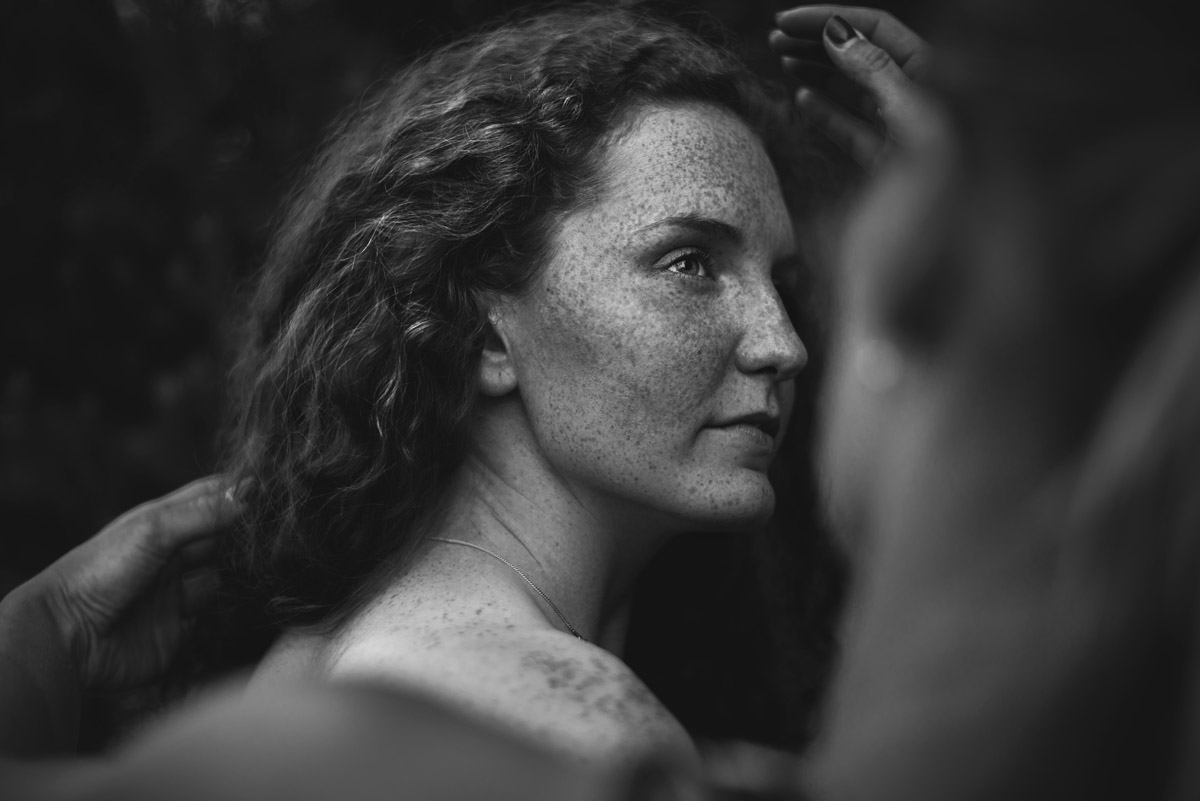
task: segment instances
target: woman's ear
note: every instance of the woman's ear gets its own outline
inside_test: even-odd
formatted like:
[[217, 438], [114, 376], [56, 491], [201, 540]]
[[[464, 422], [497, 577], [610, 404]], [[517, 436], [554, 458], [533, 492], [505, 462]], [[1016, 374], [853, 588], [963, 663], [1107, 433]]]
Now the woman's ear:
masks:
[[479, 389], [485, 396], [498, 397], [508, 394], [517, 387], [517, 377], [502, 317], [494, 309], [489, 311], [486, 337], [479, 364]]

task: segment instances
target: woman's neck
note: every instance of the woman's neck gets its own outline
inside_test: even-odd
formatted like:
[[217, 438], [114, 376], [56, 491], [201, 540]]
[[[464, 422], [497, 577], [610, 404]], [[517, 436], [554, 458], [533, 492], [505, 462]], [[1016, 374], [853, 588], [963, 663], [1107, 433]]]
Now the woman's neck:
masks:
[[657, 530], [644, 524], [646, 518], [557, 475], [528, 438], [486, 430], [453, 478], [442, 506], [443, 512], [426, 532], [426, 538], [455, 539], [482, 547], [518, 568], [536, 588], [545, 594], [586, 640], [597, 642], [607, 627], [618, 626], [635, 579], [653, 555], [671, 536], [665, 528]]

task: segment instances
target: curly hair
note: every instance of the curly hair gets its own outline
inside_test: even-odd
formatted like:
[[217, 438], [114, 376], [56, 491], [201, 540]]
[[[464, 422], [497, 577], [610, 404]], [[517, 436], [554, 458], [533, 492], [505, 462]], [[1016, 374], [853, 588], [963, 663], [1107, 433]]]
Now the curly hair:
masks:
[[235, 368], [229, 471], [242, 486], [247, 514], [223, 546], [224, 561], [235, 582], [264, 605], [273, 625], [328, 624], [351, 608], [357, 591], [382, 562], [404, 559], [418, 541], [413, 531], [436, 504], [463, 451], [464, 423], [476, 398], [475, 373], [487, 328], [486, 299], [521, 292], [538, 272], [555, 219], [596, 188], [596, 154], [632, 106], [645, 102], [705, 102], [731, 110], [757, 132], [776, 156], [785, 128], [785, 105], [729, 51], [646, 11], [588, 5], [541, 12], [443, 46], [404, 68], [367, 104], [345, 120], [308, 173], [280, 223], [248, 307], [239, 361]]

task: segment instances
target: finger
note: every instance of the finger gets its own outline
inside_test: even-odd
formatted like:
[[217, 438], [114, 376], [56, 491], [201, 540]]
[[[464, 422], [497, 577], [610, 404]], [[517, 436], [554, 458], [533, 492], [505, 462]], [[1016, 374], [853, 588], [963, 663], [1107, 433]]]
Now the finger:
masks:
[[219, 592], [221, 584], [218, 571], [213, 568], [202, 568], [184, 573], [180, 586], [180, 613], [186, 618], [193, 617], [208, 608], [215, 600]]
[[143, 505], [148, 506], [158, 504], [169, 504], [177, 502], [186, 502], [201, 496], [224, 491], [232, 484], [228, 476], [221, 474], [215, 474], [200, 478]]
[[180, 549], [179, 556], [182, 565], [185, 570], [211, 564], [216, 556], [218, 541], [216, 537], [206, 537], [189, 542]]
[[191, 485], [183, 490], [139, 507], [110, 526], [112, 536], [119, 539], [124, 547], [153, 552], [164, 558], [169, 557], [185, 546], [195, 541], [213, 538], [241, 513], [241, 504], [229, 490], [227, 482], [206, 480], [198, 486]]
[[901, 140], [915, 137], [928, 122], [925, 116], [927, 110], [919, 89], [887, 53], [873, 44], [838, 16], [830, 17], [825, 29], [825, 41], [829, 53], [836, 66], [869, 94], [878, 107], [880, 115], [894, 136]]
[[192, 482], [165, 495], [139, 505], [120, 516], [107, 526], [105, 530], [124, 526], [144, 515], [180, 504], [188, 504], [199, 498], [227, 491], [230, 484], [228, 477], [221, 475], [210, 475]]
[[788, 35], [778, 30], [774, 30], [769, 34], [768, 43], [772, 51], [780, 55], [787, 55], [810, 60], [822, 61], [826, 63], [831, 63], [820, 35], [814, 38], [796, 38]]
[[865, 123], [872, 124], [877, 118], [878, 109], [873, 98], [854, 82], [847, 78], [838, 70], [832, 67], [788, 57], [784, 57], [781, 61], [785, 72], [800, 80], [807, 87], [815, 90], [860, 115]]
[[859, 120], [836, 104], [806, 87], [796, 91], [796, 101], [802, 112], [828, 137], [858, 163], [868, 169], [873, 168], [883, 151], [887, 141], [875, 129]]
[[889, 13], [871, 8], [834, 5], [799, 6], [781, 13], [776, 18], [778, 28], [791, 37], [819, 39], [829, 19], [836, 14], [860, 31], [872, 42], [885, 51], [910, 77], [920, 78], [927, 74], [931, 48], [923, 39]]

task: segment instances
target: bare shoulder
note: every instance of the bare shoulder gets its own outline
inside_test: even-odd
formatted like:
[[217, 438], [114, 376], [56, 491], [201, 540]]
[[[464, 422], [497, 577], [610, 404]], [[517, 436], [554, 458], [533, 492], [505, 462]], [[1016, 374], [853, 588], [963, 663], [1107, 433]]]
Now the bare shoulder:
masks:
[[596, 646], [550, 630], [451, 629], [442, 630], [434, 641], [417, 642], [408, 637], [376, 635], [354, 643], [339, 655], [329, 672], [332, 679], [376, 679], [413, 689], [423, 690], [505, 727], [529, 736], [549, 747], [592, 762], [623, 762], [651, 752], [679, 760], [695, 760], [695, 748], [682, 726], [619, 658]]
[[607, 750], [619, 753], [631, 750], [691, 754], [693, 746], [683, 728], [646, 686], [619, 658], [596, 646], [556, 633], [547, 633], [540, 636], [530, 636], [518, 645], [511, 657], [511, 668], [519, 678], [522, 697], [532, 704], [544, 704], [549, 716], [563, 722], [563, 734], [574, 732], [589, 745], [601, 744]]

